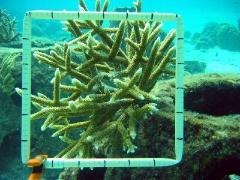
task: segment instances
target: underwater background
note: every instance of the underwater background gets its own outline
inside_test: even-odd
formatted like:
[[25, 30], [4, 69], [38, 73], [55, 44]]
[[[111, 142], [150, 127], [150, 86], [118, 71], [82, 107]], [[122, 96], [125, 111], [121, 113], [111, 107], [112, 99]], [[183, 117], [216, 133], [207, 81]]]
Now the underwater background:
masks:
[[[44, 179], [134, 179], [223, 179], [240, 179], [240, 0], [216, 0], [208, 1], [174, 0], [170, 1], [158, 0], [142, 0], [142, 12], [176, 13], [182, 16], [184, 23], [184, 35], [185, 83], [184, 87], [185, 123], [184, 135], [185, 139], [183, 160], [179, 165], [163, 168], [107, 168], [97, 168], [93, 170], [86, 168], [80, 172], [76, 169], [58, 170], [47, 170], [44, 175]], [[15, 17], [17, 21], [13, 29], [15, 36], [11, 41], [0, 41], [0, 74], [1, 78], [0, 99], [0, 180], [27, 179], [32, 169], [25, 166], [21, 163], [20, 148], [21, 97], [14, 91], [14, 87], [21, 87], [21, 47], [22, 21], [26, 11], [39, 10], [55, 10], [78, 11], [78, 0], [53, 0], [49, 1], [1, 0], [0, 5], [1, 15], [5, 9], [11, 20]], [[160, 79], [150, 93], [162, 98], [164, 103], [157, 106], [161, 113], [149, 117], [149, 121], [141, 122], [138, 128], [146, 133], [138, 134], [135, 142], [139, 146], [135, 154], [128, 156], [133, 157], [150, 157], [163, 156], [174, 157], [173, 141], [172, 137], [174, 133], [173, 129], [174, 111], [174, 80], [167, 76]], [[61, 43], [72, 40], [74, 37], [68, 32], [62, 30], [63, 26], [58, 20], [33, 20], [33, 49], [49, 54], [50, 49], [54, 49], [54, 43]], [[31, 154], [32, 158], [39, 153], [46, 153], [51, 157], [57, 154], [63, 146], [61, 141], [51, 137], [53, 131], [41, 131], [43, 120], [34, 120], [32, 127], [32, 135]], [[51, 97], [52, 87], [50, 82], [53, 77], [54, 71], [38, 64], [34, 57], [32, 80], [32, 95], [42, 91]], [[133, 7], [132, 0], [115, 1], [111, 0], [107, 11], [115, 11], [117, 7]], [[128, 157], [125, 152], [111, 150], [106, 156], [100, 153], [99, 157]], [[163, 31], [167, 32], [176, 27], [176, 23], [164, 22]], [[90, 11], [94, 10], [95, 0], [84, 0]], [[5, 33], [1, 28], [0, 34]], [[73, 172], [78, 175], [71, 176]], [[101, 0], [101, 5], [105, 1]]]
[[[226, 22], [236, 26], [238, 26], [238, 19], [240, 4], [238, 0], [226, 0], [200, 1], [193, 1], [189, 0], [181, 1], [175, 0], [169, 1], [159, 0], [153, 0], [149, 1], [142, 1], [142, 12], [161, 12], [176, 13], [182, 15], [185, 22], [185, 29], [193, 31], [199, 31], [204, 27], [199, 27], [205, 24], [210, 21], [215, 21], [219, 23], [223, 23]], [[24, 15], [26, 11], [35, 10], [60, 10], [74, 11], [78, 10], [78, 0], [63, 1], [65, 0], [52, 0], [51, 2], [44, 0], [40, 2], [30, 1], [26, 1], [14, 0], [10, 3], [5, 0], [1, 0], [1, 8], [8, 10], [12, 17], [16, 16], [19, 22], [17, 26], [20, 30], [22, 26], [22, 20]], [[132, 6], [132, 1], [128, 0], [121, 1], [110, 1], [109, 7], [109, 11], [113, 11], [114, 7], [128, 6]], [[91, 0], [87, 2], [89, 10], [94, 10], [95, 5], [95, 1]]]

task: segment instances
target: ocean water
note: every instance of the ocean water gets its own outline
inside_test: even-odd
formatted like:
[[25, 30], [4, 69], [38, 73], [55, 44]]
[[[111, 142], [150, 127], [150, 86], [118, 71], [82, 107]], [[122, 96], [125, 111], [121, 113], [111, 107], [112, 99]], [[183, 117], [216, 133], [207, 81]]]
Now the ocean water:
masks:
[[[224, 0], [202, 1], [195, 1], [187, 0], [183, 1], [173, 0], [169, 2], [162, 0], [153, 0], [149, 1], [143, 1], [142, 4], [143, 4], [142, 8], [143, 12], [161, 12], [176, 13], [182, 15], [184, 19], [187, 23], [185, 23], [186, 29], [195, 31], [201, 29], [204, 24], [210, 21], [216, 21], [220, 23], [227, 22], [236, 26], [237, 26], [237, 22], [240, 15], [240, 2], [236, 0]], [[61, 10], [78, 11], [78, 0], [71, 0], [67, 1], [63, 0], [53, 0], [49, 1], [45, 0], [37, 2], [35, 1], [30, 1], [14, 0], [10, 3], [6, 0], [2, 0], [0, 5], [2, 9], [7, 9], [11, 16], [16, 16], [20, 23], [17, 25], [21, 28], [21, 21], [26, 11], [37, 10]], [[109, 11], [112, 11], [115, 7], [128, 6], [132, 6], [133, 1], [129, 0], [121, 1], [110, 1]], [[95, 1], [91, 0], [87, 2], [89, 10], [94, 10], [95, 5]]]
[[[194, 65], [190, 65], [188, 71], [193, 74], [204, 73], [217, 73], [212, 76], [218, 76], [218, 73], [240, 73], [240, 49], [231, 49], [222, 47], [218, 45], [210, 46], [210, 42], [205, 40], [205, 35], [203, 31], [206, 26], [213, 22], [218, 24], [225, 23], [240, 30], [240, 0], [174, 0], [170, 1], [158, 0], [142, 0], [142, 12], [175, 13], [181, 15], [183, 19], [186, 34], [185, 41], [185, 57], [186, 65], [189, 63], [195, 63], [203, 67], [203, 71], [193, 70]], [[0, 128], [10, 129], [7, 124], [8, 121], [16, 121], [16, 125], [12, 129], [11, 134], [6, 136], [0, 148], [0, 162], [0, 180], [26, 179], [30, 173], [30, 169], [21, 164], [19, 140], [20, 138], [20, 107], [12, 102], [7, 105], [1, 102], [0, 109]], [[22, 21], [24, 16], [27, 11], [38, 10], [57, 10], [78, 11], [78, 0], [11, 0], [0, 0], [0, 9], [6, 9], [9, 14], [10, 12], [11, 18], [16, 17], [18, 22], [16, 27], [21, 34], [22, 31]], [[38, 33], [37, 40], [39, 41], [47, 39], [52, 42], [59, 41], [59, 37], [64, 36], [63, 32], [68, 38], [72, 38], [66, 33], [61, 30], [62, 27], [59, 21], [55, 21], [54, 27], [48, 29], [44, 27], [51, 27], [49, 21], [44, 21], [37, 25], [43, 29], [41, 36]], [[56, 140], [51, 138], [51, 132], [41, 132], [40, 129], [43, 121], [37, 122], [38, 126], [34, 128], [34, 132], [38, 132], [39, 138], [34, 137], [32, 143], [35, 148], [32, 151], [40, 153], [40, 147], [45, 144], [48, 137], [50, 146]], [[228, 126], [228, 122], [235, 123], [238, 128], [240, 117], [237, 115], [232, 117], [225, 117], [221, 119], [225, 126], [221, 126], [215, 135], [209, 126], [216, 124], [211, 124], [207, 127], [205, 136], [211, 135], [210, 139], [218, 135], [222, 137], [226, 138], [228, 131], [224, 132], [219, 130]], [[113, 11], [115, 7], [133, 6], [132, 0], [110, 0], [110, 5], [108, 11]], [[57, 179], [61, 170], [48, 170], [44, 178], [48, 180]], [[45, 150], [50, 156], [54, 156], [58, 152], [57, 148], [52, 149], [44, 146]], [[237, 151], [236, 159], [239, 155], [239, 148], [240, 140], [236, 138], [236, 147], [232, 144], [230, 149]], [[94, 11], [95, 0], [85, 0], [89, 10]], [[164, 32], [175, 27], [176, 23], [164, 23]], [[199, 33], [203, 36], [202, 39], [197, 39], [199, 46], [192, 42], [195, 33]], [[196, 107], [194, 103], [201, 102], [202, 98], [198, 96], [198, 99], [191, 104], [191, 97], [188, 101], [190, 105], [185, 107], [193, 106]], [[4, 97], [2, 101], [12, 100], [16, 97], [10, 99], [1, 91], [0, 97]], [[234, 89], [231, 96], [240, 97], [239, 91]], [[194, 118], [202, 120], [205, 115], [198, 114], [194, 114]], [[102, 173], [97, 170], [93, 172], [97, 178], [101, 173], [99, 180], [102, 178]], [[239, 105], [234, 101], [236, 107], [233, 114], [240, 114], [238, 110]], [[221, 158], [225, 151], [223, 147], [220, 151], [216, 151], [220, 154], [217, 158]], [[91, 180], [92, 176], [90, 176], [91, 172], [87, 171], [84, 177]], [[168, 179], [168, 177], [162, 177], [156, 174], [155, 179]], [[226, 106], [220, 100], [218, 108]], [[219, 96], [219, 97], [231, 94], [227, 91]], [[41, 81], [45, 74], [43, 73], [37, 80]], [[240, 82], [236, 74], [234, 82]], [[199, 143], [191, 147], [202, 146], [204, 144]], [[228, 127], [233, 129], [237, 135], [237, 130], [233, 126]], [[194, 164], [194, 170], [198, 169], [198, 165]], [[195, 134], [190, 139], [194, 142]], [[199, 142], [202, 142], [200, 137], [196, 137]], [[194, 126], [193, 131], [195, 132], [197, 127]], [[240, 160], [238, 158], [236, 162], [240, 164]], [[210, 114], [208, 121], [212, 120]], [[42, 84], [41, 91], [45, 88]], [[46, 85], [46, 89], [52, 87]], [[240, 168], [239, 171], [235, 170], [234, 173], [240, 172]], [[15, 113], [8, 113], [12, 110]], [[11, 177], [12, 172], [16, 173]], [[230, 40], [229, 44], [234, 43]], [[227, 82], [232, 83], [231, 79]], [[204, 153], [207, 157], [208, 152]], [[15, 107], [11, 109], [10, 105]], [[2, 47], [0, 45], [0, 53]], [[208, 148], [213, 151], [215, 149]], [[204, 164], [208, 160], [204, 160]], [[192, 179], [190, 175], [188, 179]], [[48, 79], [50, 81], [52, 77]], [[197, 104], [196, 106], [202, 106]], [[187, 142], [187, 145], [191, 143]], [[2, 154], [4, 152], [7, 154]]]

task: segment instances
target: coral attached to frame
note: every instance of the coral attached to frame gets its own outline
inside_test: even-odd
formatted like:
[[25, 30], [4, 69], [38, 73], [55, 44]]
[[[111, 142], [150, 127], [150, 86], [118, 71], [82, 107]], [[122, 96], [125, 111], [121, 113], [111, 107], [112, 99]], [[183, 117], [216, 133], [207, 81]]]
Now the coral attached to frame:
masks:
[[[128, 153], [133, 153], [138, 148], [132, 143], [137, 135], [137, 123], [147, 118], [148, 115], [158, 111], [157, 104], [161, 99], [149, 93], [156, 83], [159, 77], [165, 73], [170, 74], [175, 74], [168, 67], [169, 64], [175, 62], [173, 56], [175, 52], [175, 46], [169, 47], [175, 37], [175, 31], [173, 28], [161, 42], [158, 36], [162, 27], [162, 22], [125, 21], [121, 21], [118, 28], [103, 28], [103, 21], [97, 20], [69, 20], [63, 23], [67, 27], [64, 29], [72, 33], [75, 39], [63, 45], [55, 44], [55, 50], [50, 51], [50, 55], [40, 52], [34, 52], [34, 57], [42, 63], [56, 69], [54, 78], [52, 80], [54, 88], [53, 93], [53, 100], [40, 93], [36, 96], [31, 94], [31, 101], [39, 111], [31, 115], [31, 119], [46, 118], [42, 126], [42, 131], [48, 128], [57, 129], [53, 137], [59, 136], [62, 141], [66, 142], [69, 146], [61, 151], [56, 157], [78, 157], [89, 158], [94, 156], [94, 150], [104, 150], [121, 142], [124, 151]], [[74, 62], [71, 54], [75, 51], [83, 53], [85, 57], [85, 62], [81, 63]], [[102, 10], [100, 7], [100, 1], [96, 0], [96, 11], [106, 11], [110, 1], [105, 0]], [[80, 8], [81, 11], [89, 11], [83, 0], [79, 0]], [[134, 3], [136, 7], [137, 12], [141, 12], [141, 0]], [[74, 131], [81, 133], [78, 139], [74, 138], [70, 135]], [[73, 84], [64, 84], [65, 78], [71, 78]], [[65, 98], [61, 97], [61, 91], [68, 92], [69, 96]], [[79, 122], [73, 122], [71, 117], [78, 117]], [[17, 93], [22, 95], [22, 89], [16, 88]], [[125, 49], [120, 48], [122, 43], [125, 43]]]

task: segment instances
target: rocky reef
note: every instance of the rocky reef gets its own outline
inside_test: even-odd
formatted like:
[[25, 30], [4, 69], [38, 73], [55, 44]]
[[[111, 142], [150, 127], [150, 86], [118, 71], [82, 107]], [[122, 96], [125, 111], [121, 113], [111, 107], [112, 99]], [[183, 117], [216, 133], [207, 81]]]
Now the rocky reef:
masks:
[[232, 51], [240, 51], [240, 42], [239, 44], [240, 38], [240, 32], [237, 27], [234, 26], [227, 23], [221, 23], [221, 24], [214, 22], [209, 22], [204, 28], [202, 32], [193, 34], [192, 39], [192, 44], [195, 44], [196, 49], [202, 49], [206, 50], [207, 49], [212, 48], [215, 46], [219, 46], [220, 48]]
[[[184, 151], [184, 156], [182, 162], [178, 165], [172, 167], [162, 168], [107, 168], [104, 179], [106, 180], [119, 179], [192, 179], [206, 180], [204, 179], [222, 179], [232, 174], [240, 175], [240, 148], [240, 134], [239, 130], [240, 126], [240, 107], [239, 103], [240, 81], [239, 74], [221, 74], [213, 73], [211, 74], [206, 74], [190, 75], [185, 78], [185, 116], [185, 122], [184, 134], [185, 138]], [[174, 79], [162, 82], [158, 82], [151, 92], [156, 96], [161, 97], [162, 101], [157, 107], [162, 110], [139, 124], [140, 128], [138, 132], [140, 140], [135, 143], [139, 147], [139, 151], [131, 155], [131, 157], [162, 157], [174, 157], [174, 98], [175, 86]], [[127, 157], [127, 155], [113, 148], [107, 157]]]

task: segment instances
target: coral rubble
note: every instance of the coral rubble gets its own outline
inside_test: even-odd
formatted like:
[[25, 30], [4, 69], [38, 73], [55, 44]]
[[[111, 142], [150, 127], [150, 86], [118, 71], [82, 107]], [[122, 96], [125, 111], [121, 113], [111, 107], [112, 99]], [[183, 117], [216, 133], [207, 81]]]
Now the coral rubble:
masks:
[[10, 20], [10, 15], [6, 13], [8, 12], [5, 10], [0, 9], [0, 43], [8, 43], [14, 41], [18, 38], [19, 34], [16, 30], [15, 27], [17, 20], [16, 22], [16, 18], [15, 18], [12, 20]]
[[[111, 146], [115, 146], [121, 144], [121, 148], [128, 153], [134, 153], [137, 148], [133, 143], [137, 135], [136, 130], [136, 122], [147, 119], [148, 115], [158, 111], [157, 106], [161, 99], [149, 93], [158, 80], [161, 75], [166, 74], [174, 75], [174, 72], [168, 68], [169, 64], [174, 63], [175, 46], [170, 47], [175, 37], [175, 31], [173, 28], [161, 42], [158, 36], [161, 30], [162, 22], [121, 21], [118, 28], [109, 28], [103, 27], [103, 21], [97, 20], [69, 20], [62, 23], [66, 26], [65, 30], [71, 32], [75, 39], [69, 42], [65, 42], [63, 46], [56, 44], [55, 49], [50, 52], [50, 55], [40, 52], [34, 52], [35, 58], [41, 62], [55, 69], [55, 75], [52, 81], [54, 87], [52, 99], [40, 93], [31, 96], [32, 103], [39, 111], [31, 115], [31, 119], [46, 118], [41, 129], [44, 130], [51, 128], [56, 130], [52, 137], [58, 136], [62, 141], [66, 142], [69, 146], [60, 152], [56, 157], [81, 157], [88, 158], [94, 156], [94, 151], [100, 150], [104, 151]], [[81, 52], [85, 57], [84, 63], [75, 62], [71, 56], [74, 51]], [[96, 0], [96, 11], [106, 11], [110, 1], [105, 0], [102, 10], [100, 10], [100, 1]], [[89, 11], [84, 1], [81, 0], [79, 2], [81, 11]], [[134, 3], [137, 12], [141, 11], [141, 0]], [[71, 134], [76, 130], [81, 136], [77, 138]], [[22, 95], [22, 89], [16, 88], [17, 93]], [[65, 83], [65, 79], [71, 79], [72, 84]], [[68, 96], [63, 99], [62, 92], [67, 92]], [[123, 42], [126, 44], [124, 49], [120, 48]], [[75, 117], [78, 121], [72, 121]]]

